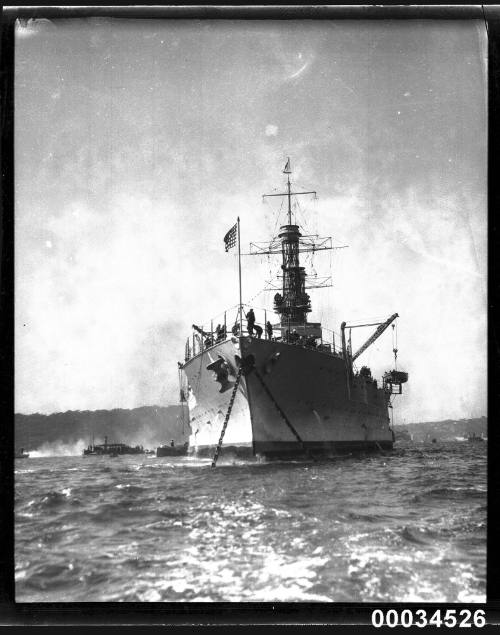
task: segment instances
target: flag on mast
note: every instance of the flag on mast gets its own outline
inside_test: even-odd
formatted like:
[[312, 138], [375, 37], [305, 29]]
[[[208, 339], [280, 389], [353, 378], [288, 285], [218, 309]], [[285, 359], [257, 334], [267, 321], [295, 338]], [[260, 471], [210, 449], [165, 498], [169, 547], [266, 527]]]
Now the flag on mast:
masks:
[[288, 158], [287, 162], [283, 171], [283, 173], [287, 174], [291, 174], [290, 159]]
[[230, 249], [236, 245], [237, 235], [237, 222], [226, 234], [224, 237], [225, 250], [226, 252]]

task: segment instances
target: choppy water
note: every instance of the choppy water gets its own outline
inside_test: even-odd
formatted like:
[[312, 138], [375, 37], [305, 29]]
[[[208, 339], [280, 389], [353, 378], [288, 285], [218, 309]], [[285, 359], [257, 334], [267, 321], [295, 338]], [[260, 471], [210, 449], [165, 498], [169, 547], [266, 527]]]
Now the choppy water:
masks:
[[16, 600], [21, 602], [42, 601], [384, 601], [485, 602], [486, 568], [486, 443], [455, 442], [440, 444], [399, 444], [392, 453], [316, 463], [229, 463], [222, 458], [215, 471], [206, 459], [138, 457], [70, 457], [17, 459], [15, 476]]

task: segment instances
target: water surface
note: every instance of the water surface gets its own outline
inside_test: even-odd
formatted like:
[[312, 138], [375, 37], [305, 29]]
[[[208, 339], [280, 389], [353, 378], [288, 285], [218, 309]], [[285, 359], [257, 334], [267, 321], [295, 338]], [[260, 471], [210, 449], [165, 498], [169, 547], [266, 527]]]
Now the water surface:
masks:
[[101, 457], [46, 457], [15, 461], [15, 540], [16, 598], [18, 602], [71, 601], [292, 601], [485, 602], [486, 579], [486, 443], [451, 442], [434, 444], [397, 443], [393, 452], [368, 456], [351, 456], [323, 462], [272, 463], [235, 461], [221, 455], [217, 469], [211, 469], [209, 460], [145, 456]]

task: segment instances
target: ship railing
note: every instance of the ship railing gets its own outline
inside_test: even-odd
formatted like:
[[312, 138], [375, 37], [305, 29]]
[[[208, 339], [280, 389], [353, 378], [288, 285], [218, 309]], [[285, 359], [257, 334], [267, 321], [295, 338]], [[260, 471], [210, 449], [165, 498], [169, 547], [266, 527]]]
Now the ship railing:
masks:
[[[194, 357], [233, 337], [240, 335], [240, 320], [239, 305], [235, 305], [210, 319], [210, 326], [197, 325], [199, 330], [193, 329], [191, 336], [187, 338], [185, 346], [185, 362]], [[293, 326], [286, 332], [280, 322], [273, 325], [272, 320], [275, 311], [260, 307], [251, 306], [242, 304], [243, 313], [241, 323], [243, 335], [307, 347], [312, 345], [307, 343], [307, 338], [303, 337], [294, 338], [290, 336], [293, 330]], [[341, 339], [339, 334], [328, 328], [321, 327], [321, 337], [315, 338], [314, 347], [321, 351], [338, 357], [342, 357]], [[256, 318], [252, 334], [248, 330], [248, 324], [246, 315], [252, 307]]]
[[215, 346], [229, 339], [235, 335], [235, 326], [237, 325], [239, 331], [239, 305], [236, 305], [211, 318], [208, 325], [206, 324], [197, 325], [199, 330], [193, 328], [192, 333], [186, 340], [185, 349], [185, 361], [186, 361]]
[[322, 327], [323, 336], [322, 341], [329, 345], [332, 354], [338, 357], [343, 357], [341, 338], [340, 334], [331, 329], [326, 327]]
[[[193, 329], [191, 336], [187, 338], [185, 346], [185, 362], [211, 348], [233, 337], [240, 335], [240, 318], [239, 305], [236, 305], [210, 319], [210, 326], [196, 325], [199, 329]], [[279, 325], [270, 323], [275, 311], [243, 304], [241, 324], [242, 334], [267, 339], [279, 340], [281, 335], [281, 329]], [[251, 307], [253, 307], [256, 318], [252, 334], [248, 330], [248, 322], [246, 316]], [[271, 329], [266, 326], [269, 321]]]

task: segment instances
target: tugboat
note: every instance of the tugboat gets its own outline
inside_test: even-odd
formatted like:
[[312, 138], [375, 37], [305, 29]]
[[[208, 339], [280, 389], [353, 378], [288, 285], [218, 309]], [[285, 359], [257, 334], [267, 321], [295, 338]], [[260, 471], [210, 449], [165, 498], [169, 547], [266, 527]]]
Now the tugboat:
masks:
[[[342, 324], [340, 337], [322, 326], [321, 322], [309, 322], [308, 315], [312, 310], [311, 301], [306, 289], [332, 285], [315, 282], [306, 286], [307, 274], [300, 262], [300, 253], [332, 249], [332, 239], [304, 234], [292, 212], [292, 201], [298, 196], [317, 192], [292, 191], [290, 159], [283, 170], [287, 179], [285, 192], [263, 195], [282, 197], [287, 201], [286, 223], [264, 248], [258, 242], [250, 245], [250, 255], [277, 254], [281, 256], [282, 284], [275, 296], [272, 310], [263, 309], [258, 321], [252, 308], [242, 304], [241, 271], [240, 220], [224, 236], [225, 250], [238, 247], [239, 303], [235, 317], [228, 311], [224, 311], [224, 323], [208, 330], [194, 324], [192, 336], [186, 340], [184, 362], [180, 363], [182, 391], [186, 394], [192, 433], [189, 442], [189, 453], [212, 456], [214, 467], [220, 451], [238, 455], [257, 455], [272, 458], [287, 458], [329, 456], [356, 451], [392, 449], [394, 438], [388, 413], [392, 396], [402, 394], [402, 385], [408, 381], [408, 373], [395, 369], [384, 374], [379, 385], [367, 365], [358, 370], [353, 362], [399, 317], [396, 312], [383, 322], [363, 324]], [[378, 327], [357, 351], [352, 351], [351, 330], [361, 327]], [[274, 324], [267, 319], [273, 311], [279, 318]], [[246, 331], [242, 325], [245, 311]]]
[[173, 456], [186, 456], [188, 453], [189, 442], [186, 441], [183, 445], [175, 445], [173, 439], [169, 445], [163, 445], [158, 447], [156, 451], [156, 457]]
[[119, 455], [132, 454], [144, 454], [146, 450], [141, 446], [132, 447], [122, 443], [108, 443], [108, 437], [105, 436], [104, 444], [97, 445], [92, 442], [87, 448], [83, 450], [83, 456], [108, 455], [115, 457]]
[[474, 433], [468, 435], [468, 441], [474, 443], [480, 442], [484, 442], [484, 439], [482, 435], [476, 435], [475, 431]]

